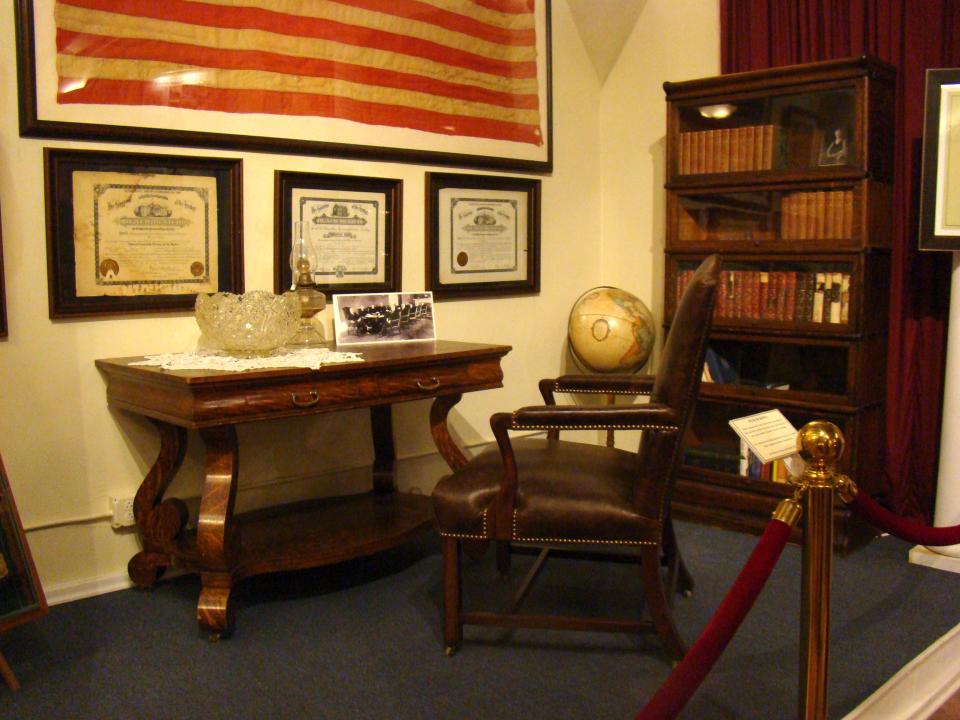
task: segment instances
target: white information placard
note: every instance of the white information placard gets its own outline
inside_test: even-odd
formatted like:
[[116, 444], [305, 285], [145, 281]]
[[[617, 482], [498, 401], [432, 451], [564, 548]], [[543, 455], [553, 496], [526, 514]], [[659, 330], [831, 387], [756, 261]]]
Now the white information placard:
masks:
[[778, 408], [730, 420], [729, 423], [732, 428], [762, 463], [767, 463], [797, 454], [797, 430]]

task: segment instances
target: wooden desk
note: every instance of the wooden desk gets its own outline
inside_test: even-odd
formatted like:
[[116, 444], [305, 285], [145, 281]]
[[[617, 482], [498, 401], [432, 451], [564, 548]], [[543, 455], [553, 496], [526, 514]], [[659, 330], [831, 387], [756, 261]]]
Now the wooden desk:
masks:
[[[391, 403], [434, 397], [430, 413], [431, 431], [438, 449], [453, 470], [467, 462], [449, 434], [445, 418], [464, 393], [502, 386], [500, 360], [511, 347], [439, 341], [362, 346], [363, 362], [333, 364], [317, 369], [278, 369], [237, 373], [206, 371], [167, 371], [153, 367], [129, 365], [139, 357], [95, 361], [106, 378], [109, 406], [148, 417], [158, 429], [161, 442], [158, 456], [135, 496], [134, 511], [143, 547], [128, 563], [128, 573], [138, 587], [149, 587], [172, 565], [200, 574], [202, 587], [197, 608], [199, 626], [215, 639], [232, 631], [231, 589], [242, 578], [267, 572], [302, 569], [346, 560], [395, 546], [432, 527], [433, 515], [429, 497], [398, 492], [395, 483]], [[236, 424], [363, 407], [370, 407], [374, 451], [373, 490], [360, 495], [313, 500], [241, 514], [234, 513], [239, 457]], [[206, 447], [206, 469], [196, 530], [186, 528], [188, 510], [181, 499], [163, 497], [185, 454], [187, 429], [197, 429]]]

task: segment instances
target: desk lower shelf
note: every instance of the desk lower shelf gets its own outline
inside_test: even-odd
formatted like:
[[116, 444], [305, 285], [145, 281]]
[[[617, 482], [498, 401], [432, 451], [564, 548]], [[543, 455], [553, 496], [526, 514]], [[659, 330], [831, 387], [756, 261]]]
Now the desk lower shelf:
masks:
[[[369, 492], [363, 494], [319, 499], [273, 507], [235, 515], [234, 520], [239, 536], [239, 558], [231, 573], [233, 581], [263, 573], [298, 570], [336, 563], [371, 554], [396, 546], [430, 530], [433, 525], [433, 512], [430, 498], [422, 495], [396, 492], [392, 493]], [[202, 568], [197, 560], [196, 531], [184, 533], [176, 552], [181, 568], [200, 572]]]

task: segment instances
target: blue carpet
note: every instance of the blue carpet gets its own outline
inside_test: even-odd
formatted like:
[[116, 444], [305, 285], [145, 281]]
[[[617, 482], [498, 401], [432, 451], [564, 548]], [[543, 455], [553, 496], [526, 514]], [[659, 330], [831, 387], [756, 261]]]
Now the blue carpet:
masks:
[[[213, 645], [198, 632], [193, 616], [199, 587], [196, 577], [175, 578], [147, 592], [128, 590], [57, 606], [44, 618], [0, 636], [0, 646], [24, 687], [14, 695], [0, 686], [0, 718], [451, 718], [585, 719], [632, 718], [671, 670], [655, 639], [611, 635], [467, 627], [465, 644], [454, 658], [444, 656], [440, 631], [440, 557], [432, 537], [387, 553], [319, 570], [254, 578], [238, 586], [235, 636]], [[918, 653], [959, 622], [960, 576], [907, 564], [908, 544], [886, 537], [835, 563], [830, 674], [830, 716], [840, 718]], [[791, 718], [797, 715], [800, 550], [788, 547], [758, 603], [682, 717], [706, 720], [733, 718]], [[532, 609], [587, 609], [630, 617], [641, 605], [636, 569], [628, 564], [551, 559], [529, 601]], [[693, 642], [754, 547], [754, 537], [688, 524], [678, 524], [679, 541], [697, 585], [693, 598], [675, 600], [675, 614], [686, 640]], [[465, 602], [506, 594], [489, 554], [479, 562], [464, 560]], [[516, 557], [514, 577], [519, 578], [532, 558]]]

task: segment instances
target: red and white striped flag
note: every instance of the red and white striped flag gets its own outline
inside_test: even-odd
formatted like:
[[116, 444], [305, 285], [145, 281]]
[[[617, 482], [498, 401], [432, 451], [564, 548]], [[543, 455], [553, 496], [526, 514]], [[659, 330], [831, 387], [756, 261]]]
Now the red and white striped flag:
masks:
[[442, 133], [541, 145], [534, 0], [56, 0], [58, 103], [152, 105], [225, 112], [317, 116]]

